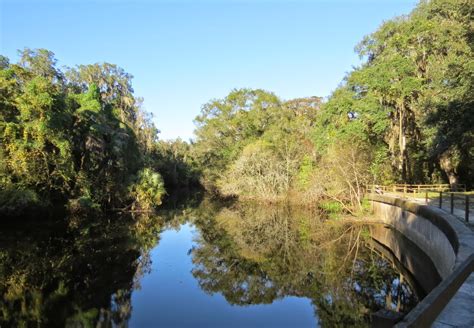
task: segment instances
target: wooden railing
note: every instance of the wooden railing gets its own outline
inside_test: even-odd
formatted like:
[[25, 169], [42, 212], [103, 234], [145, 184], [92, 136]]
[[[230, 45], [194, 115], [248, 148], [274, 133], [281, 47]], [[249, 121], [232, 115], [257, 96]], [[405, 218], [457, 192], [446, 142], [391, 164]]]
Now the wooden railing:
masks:
[[386, 186], [380, 185], [370, 185], [368, 189], [370, 193], [387, 194], [392, 194], [399, 197], [415, 199], [419, 201], [425, 201], [425, 204], [438, 207], [447, 210], [452, 214], [462, 218], [467, 222], [469, 222], [469, 217], [471, 213], [474, 213], [474, 192], [465, 192], [466, 188], [465, 185], [457, 185], [456, 191], [452, 191], [449, 184], [427, 184], [425, 185], [395, 184]]
[[391, 185], [370, 185], [368, 189], [375, 193], [378, 190], [385, 192], [401, 193], [406, 194], [415, 194], [424, 192], [429, 191], [436, 192], [457, 191], [461, 192], [466, 190], [466, 186], [462, 184], [456, 185], [456, 190], [452, 190], [451, 186], [448, 184], [395, 184]]

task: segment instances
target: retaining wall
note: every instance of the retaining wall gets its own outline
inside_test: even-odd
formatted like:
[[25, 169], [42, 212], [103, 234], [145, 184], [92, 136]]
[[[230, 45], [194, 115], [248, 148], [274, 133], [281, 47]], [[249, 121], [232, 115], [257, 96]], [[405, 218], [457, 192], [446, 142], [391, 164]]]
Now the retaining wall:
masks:
[[453, 216], [437, 208], [390, 196], [383, 195], [371, 194], [369, 198], [375, 218], [381, 222], [390, 226], [400, 232], [407, 238], [414, 243], [426, 254], [431, 258], [440, 276], [444, 279], [471, 254], [474, 252], [472, 245], [473, 232]]

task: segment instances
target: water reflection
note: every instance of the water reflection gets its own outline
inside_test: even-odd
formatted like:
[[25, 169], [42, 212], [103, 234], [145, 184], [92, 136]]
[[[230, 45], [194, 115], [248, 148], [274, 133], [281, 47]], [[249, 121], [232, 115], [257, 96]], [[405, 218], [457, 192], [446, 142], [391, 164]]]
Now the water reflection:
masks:
[[357, 326], [367, 324], [370, 314], [382, 308], [386, 308], [401, 312], [407, 312], [417, 303], [418, 297], [400, 273], [371, 246], [369, 230], [362, 225], [346, 224], [320, 219], [320, 215], [301, 209], [297, 210], [286, 207], [265, 208], [258, 206], [240, 206], [230, 209], [226, 208], [206, 216], [199, 216], [196, 223], [201, 232], [197, 240], [197, 246], [192, 252], [194, 267], [193, 272], [202, 289], [212, 293], [222, 293], [229, 303], [239, 305], [269, 303], [287, 296], [305, 297], [311, 300], [322, 326]]
[[2, 298], [0, 305], [0, 327], [62, 327], [66, 326], [87, 327], [97, 326], [102, 327], [125, 326], [131, 315], [132, 307], [130, 301], [132, 292], [140, 278], [146, 271], [147, 262], [144, 250], [152, 244], [156, 244], [156, 240], [139, 239], [135, 227], [135, 222], [127, 219], [110, 223], [102, 218], [91, 218], [71, 217], [68, 221], [50, 222], [43, 224], [29, 222], [27, 228], [3, 227], [0, 232], [0, 291]]
[[149, 326], [184, 326], [182, 318], [199, 318], [201, 325], [210, 326], [218, 321], [237, 327], [254, 325], [283, 326], [285, 317], [291, 323], [291, 314], [313, 312], [313, 323], [324, 327], [368, 325], [370, 314], [383, 307], [406, 313], [418, 302], [419, 295], [414, 292], [413, 284], [376, 250], [371, 242], [369, 228], [359, 225], [323, 220], [317, 212], [287, 207], [267, 207], [237, 204], [222, 204], [194, 199], [186, 204], [174, 203], [172, 208], [163, 210], [156, 216], [94, 218], [90, 217], [73, 217], [45, 224], [31, 223], [17, 227], [3, 227], [0, 231], [0, 326], [76, 327]]

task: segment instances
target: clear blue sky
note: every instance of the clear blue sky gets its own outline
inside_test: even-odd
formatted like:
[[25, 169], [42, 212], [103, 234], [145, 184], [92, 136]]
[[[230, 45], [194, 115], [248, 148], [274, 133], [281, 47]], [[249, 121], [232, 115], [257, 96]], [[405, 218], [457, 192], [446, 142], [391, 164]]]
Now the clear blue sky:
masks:
[[199, 113], [201, 105], [213, 98], [223, 98], [232, 88], [260, 88], [272, 91], [284, 99], [308, 96], [329, 96], [345, 75], [359, 60], [353, 49], [363, 36], [372, 32], [384, 21], [398, 15], [409, 13], [416, 4], [417, 0], [225, 0], [178, 0], [174, 1], [156, 0], [83, 0], [0, 0], [0, 52], [14, 62], [18, 59], [16, 50], [24, 48], [45, 48], [55, 53], [60, 65], [71, 66], [105, 61], [117, 64], [134, 76], [133, 83], [136, 95], [144, 97], [146, 110], [152, 112], [163, 139], [181, 137], [186, 140], [192, 136], [194, 117]]

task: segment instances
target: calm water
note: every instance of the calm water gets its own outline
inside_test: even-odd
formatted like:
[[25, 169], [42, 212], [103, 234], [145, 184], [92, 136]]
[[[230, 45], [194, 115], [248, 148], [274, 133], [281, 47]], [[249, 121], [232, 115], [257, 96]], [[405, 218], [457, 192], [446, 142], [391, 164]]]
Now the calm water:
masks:
[[314, 311], [309, 299], [291, 296], [276, 300], [271, 304], [243, 304], [239, 306], [229, 304], [220, 292], [213, 295], [208, 293], [200, 287], [199, 281], [193, 276], [194, 264], [188, 251], [196, 246], [199, 233], [196, 227], [190, 224], [184, 224], [177, 230], [168, 230], [162, 233], [159, 246], [153, 249], [151, 253], [151, 274], [144, 276], [141, 281], [142, 290], [136, 290], [132, 295], [133, 313], [129, 325], [139, 327], [150, 327], [157, 323], [166, 327], [173, 327], [178, 325], [184, 327], [208, 326], [219, 327], [273, 327], [277, 326], [286, 327], [315, 327]]
[[371, 241], [369, 229], [325, 220], [316, 212], [285, 207], [270, 207], [235, 205], [222, 206], [205, 200], [202, 204], [165, 210], [152, 217], [110, 217], [99, 220], [94, 216], [72, 217], [42, 224], [40, 219], [28, 223], [28, 227], [3, 226], [0, 235], [0, 291], [2, 295], [0, 306], [0, 326], [81, 327], [304, 327], [365, 326], [370, 323], [370, 314], [383, 307], [402, 312], [408, 312], [422, 296], [411, 277], [401, 274], [397, 267], [383, 256]]

